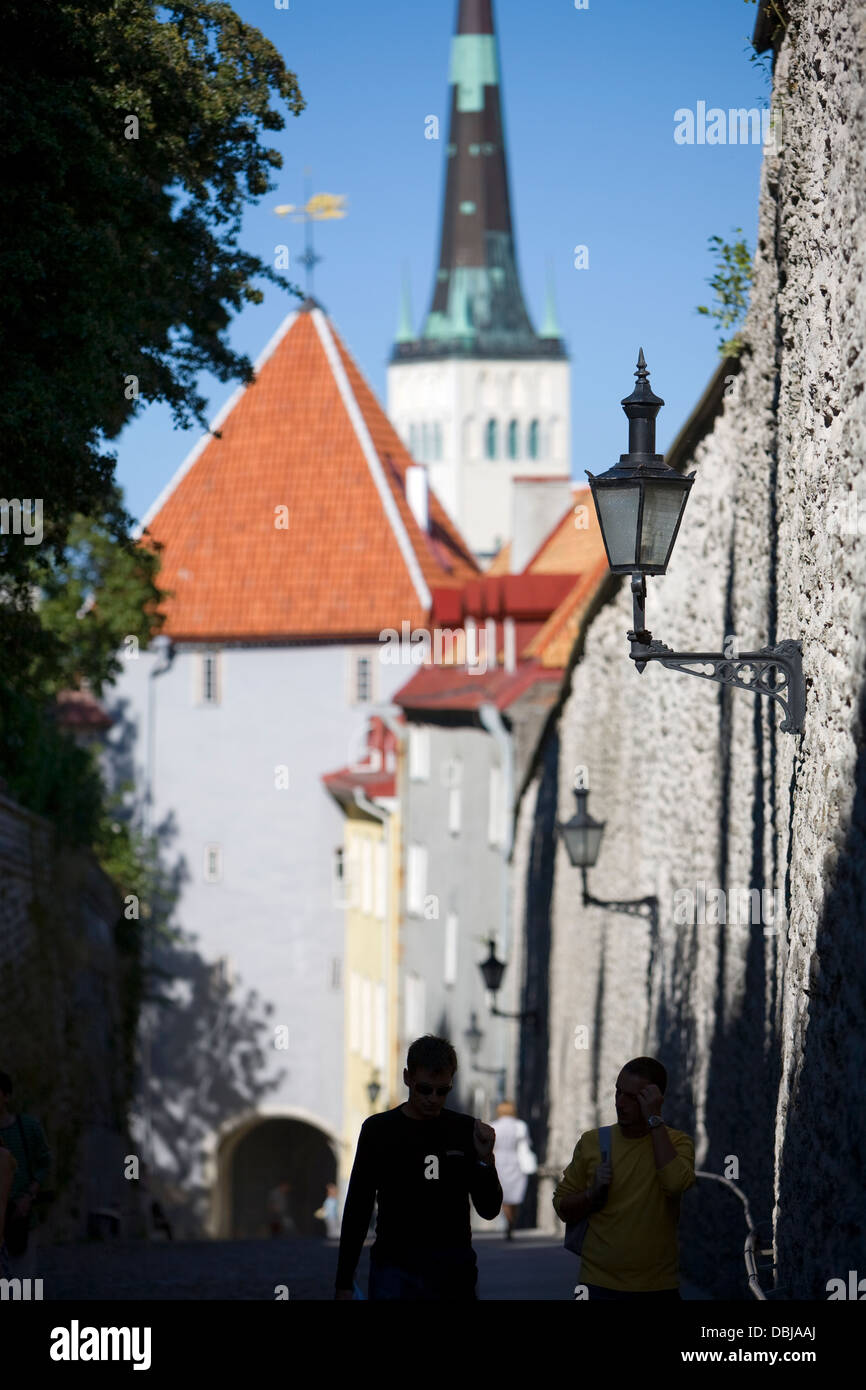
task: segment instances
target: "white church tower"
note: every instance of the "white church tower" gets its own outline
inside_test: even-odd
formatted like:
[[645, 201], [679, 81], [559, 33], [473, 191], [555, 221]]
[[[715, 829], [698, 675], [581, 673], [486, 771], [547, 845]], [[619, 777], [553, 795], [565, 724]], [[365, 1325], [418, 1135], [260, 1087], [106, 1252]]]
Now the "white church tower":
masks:
[[440, 257], [431, 308], [420, 336], [414, 337], [406, 290], [399, 329], [388, 370], [388, 414], [413, 456], [429, 468], [430, 482], [480, 560], [490, 558], [511, 533], [511, 480], [513, 476], [570, 477], [570, 366], [549, 295], [543, 330], [536, 334], [527, 312], [518, 276], [511, 217], [492, 0], [459, 0], [457, 31], [452, 43], [450, 79], [452, 94]]

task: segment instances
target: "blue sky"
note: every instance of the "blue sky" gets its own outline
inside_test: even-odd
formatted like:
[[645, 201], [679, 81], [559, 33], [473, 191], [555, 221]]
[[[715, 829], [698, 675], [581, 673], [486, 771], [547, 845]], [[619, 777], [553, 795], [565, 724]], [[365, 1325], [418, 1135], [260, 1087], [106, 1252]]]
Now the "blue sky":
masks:
[[[694, 311], [711, 293], [705, 281], [714, 269], [707, 238], [741, 227], [754, 248], [761, 154], [760, 145], [678, 145], [673, 138], [675, 110], [688, 107], [760, 107], [770, 95], [767, 81], [745, 51], [755, 20], [755, 4], [738, 0], [592, 0], [580, 11], [568, 0], [495, 0], [518, 260], [527, 304], [537, 328], [543, 313], [546, 265], [552, 265], [561, 330], [572, 357], [573, 475], [605, 470], [626, 447], [626, 422], [617, 402], [630, 391], [638, 346], [645, 349], [654, 388], [667, 402], [659, 418], [659, 447], [664, 451], [700, 395], [718, 360], [714, 325]], [[313, 190], [347, 195], [348, 217], [317, 226], [316, 294], [381, 401], [385, 399], [385, 366], [396, 329], [402, 267], [410, 276], [416, 330], [428, 310], [437, 260], [448, 111], [448, 58], [457, 0], [289, 0], [289, 9], [277, 9], [273, 0], [235, 0], [234, 9], [272, 39], [299, 80], [308, 108], [266, 140], [284, 155], [274, 191], [246, 211], [243, 246], [271, 262], [281, 241], [291, 246], [293, 280], [304, 281], [293, 257], [303, 249], [303, 228], [273, 214], [276, 204], [303, 202], [304, 167], [313, 169]], [[118, 457], [117, 474], [133, 516], [143, 515], [201, 433], [174, 429], [169, 410], [150, 405], [110, 445]], [[230, 330], [233, 345], [254, 359], [295, 301], [268, 285], [263, 305], [247, 307]], [[212, 418], [235, 386], [204, 377], [201, 383]], [[440, 116], [440, 140], [424, 139], [426, 116]], [[589, 248], [589, 268], [574, 269], [576, 245]]]

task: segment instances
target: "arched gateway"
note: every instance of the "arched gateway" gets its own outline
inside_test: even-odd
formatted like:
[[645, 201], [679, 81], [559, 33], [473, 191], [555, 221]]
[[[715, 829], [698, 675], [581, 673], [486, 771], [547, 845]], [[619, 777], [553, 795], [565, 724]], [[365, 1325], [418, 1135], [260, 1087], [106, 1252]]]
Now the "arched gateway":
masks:
[[212, 1236], [224, 1239], [251, 1239], [267, 1236], [267, 1196], [283, 1179], [289, 1183], [288, 1205], [291, 1218], [297, 1236], [319, 1235], [323, 1228], [313, 1215], [325, 1199], [327, 1183], [337, 1180], [338, 1140], [328, 1126], [308, 1112], [287, 1108], [271, 1113], [258, 1113], [231, 1124], [216, 1137], [211, 1160], [213, 1201], [210, 1225]]

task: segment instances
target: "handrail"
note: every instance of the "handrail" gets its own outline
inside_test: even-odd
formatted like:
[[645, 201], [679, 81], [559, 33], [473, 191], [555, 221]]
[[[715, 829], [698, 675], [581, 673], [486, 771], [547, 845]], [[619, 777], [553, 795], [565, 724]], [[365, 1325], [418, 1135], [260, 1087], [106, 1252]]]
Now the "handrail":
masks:
[[748, 1231], [744, 1249], [744, 1256], [750, 1291], [759, 1301], [767, 1301], [767, 1294], [761, 1287], [758, 1277], [755, 1256], [755, 1244], [758, 1234], [753, 1222], [747, 1198], [735, 1182], [721, 1175], [704, 1170], [695, 1170], [695, 1177], [718, 1181], [734, 1192], [743, 1205]]

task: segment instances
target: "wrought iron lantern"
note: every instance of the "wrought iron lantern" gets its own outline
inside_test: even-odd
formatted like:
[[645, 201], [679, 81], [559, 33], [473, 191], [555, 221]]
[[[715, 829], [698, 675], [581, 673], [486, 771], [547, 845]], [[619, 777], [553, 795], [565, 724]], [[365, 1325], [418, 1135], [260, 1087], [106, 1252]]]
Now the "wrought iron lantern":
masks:
[[596, 821], [587, 811], [588, 789], [575, 787], [574, 792], [577, 803], [576, 813], [567, 823], [557, 825], [573, 866], [586, 869], [594, 866], [598, 857], [605, 824]]
[[582, 869], [583, 906], [594, 906], [632, 916], [638, 916], [650, 921], [655, 933], [658, 922], [658, 899], [654, 896], [631, 900], [601, 900], [592, 896], [588, 891], [587, 869], [596, 864], [606, 823], [596, 821], [587, 810], [588, 788], [574, 787], [578, 805], [576, 814], [568, 823], [557, 823], [557, 828], [565, 846], [572, 866]]
[[805, 714], [805, 694], [801, 642], [789, 640], [748, 653], [676, 652], [653, 637], [646, 627], [646, 576], [665, 574], [695, 475], [680, 475], [655, 452], [656, 417], [664, 401], [651, 391], [643, 349], [638, 356], [635, 390], [620, 403], [629, 420], [629, 450], [611, 470], [601, 476], [588, 475], [610, 569], [615, 574], [631, 574], [634, 626], [628, 633], [630, 656], [640, 673], [650, 661], [681, 672], [769, 697], [782, 707], [785, 717], [779, 728], [790, 733], [802, 733]]
[[492, 938], [488, 940], [489, 951], [488, 956], [479, 966], [486, 988], [494, 997], [494, 1002], [491, 1006], [491, 1014], [498, 1017], [521, 1020], [525, 1019], [534, 1021], [537, 1016], [535, 1010], [514, 1012], [500, 1011], [495, 1005], [495, 997], [501, 986], [507, 964], [497, 959], [495, 951], [495, 942]]

